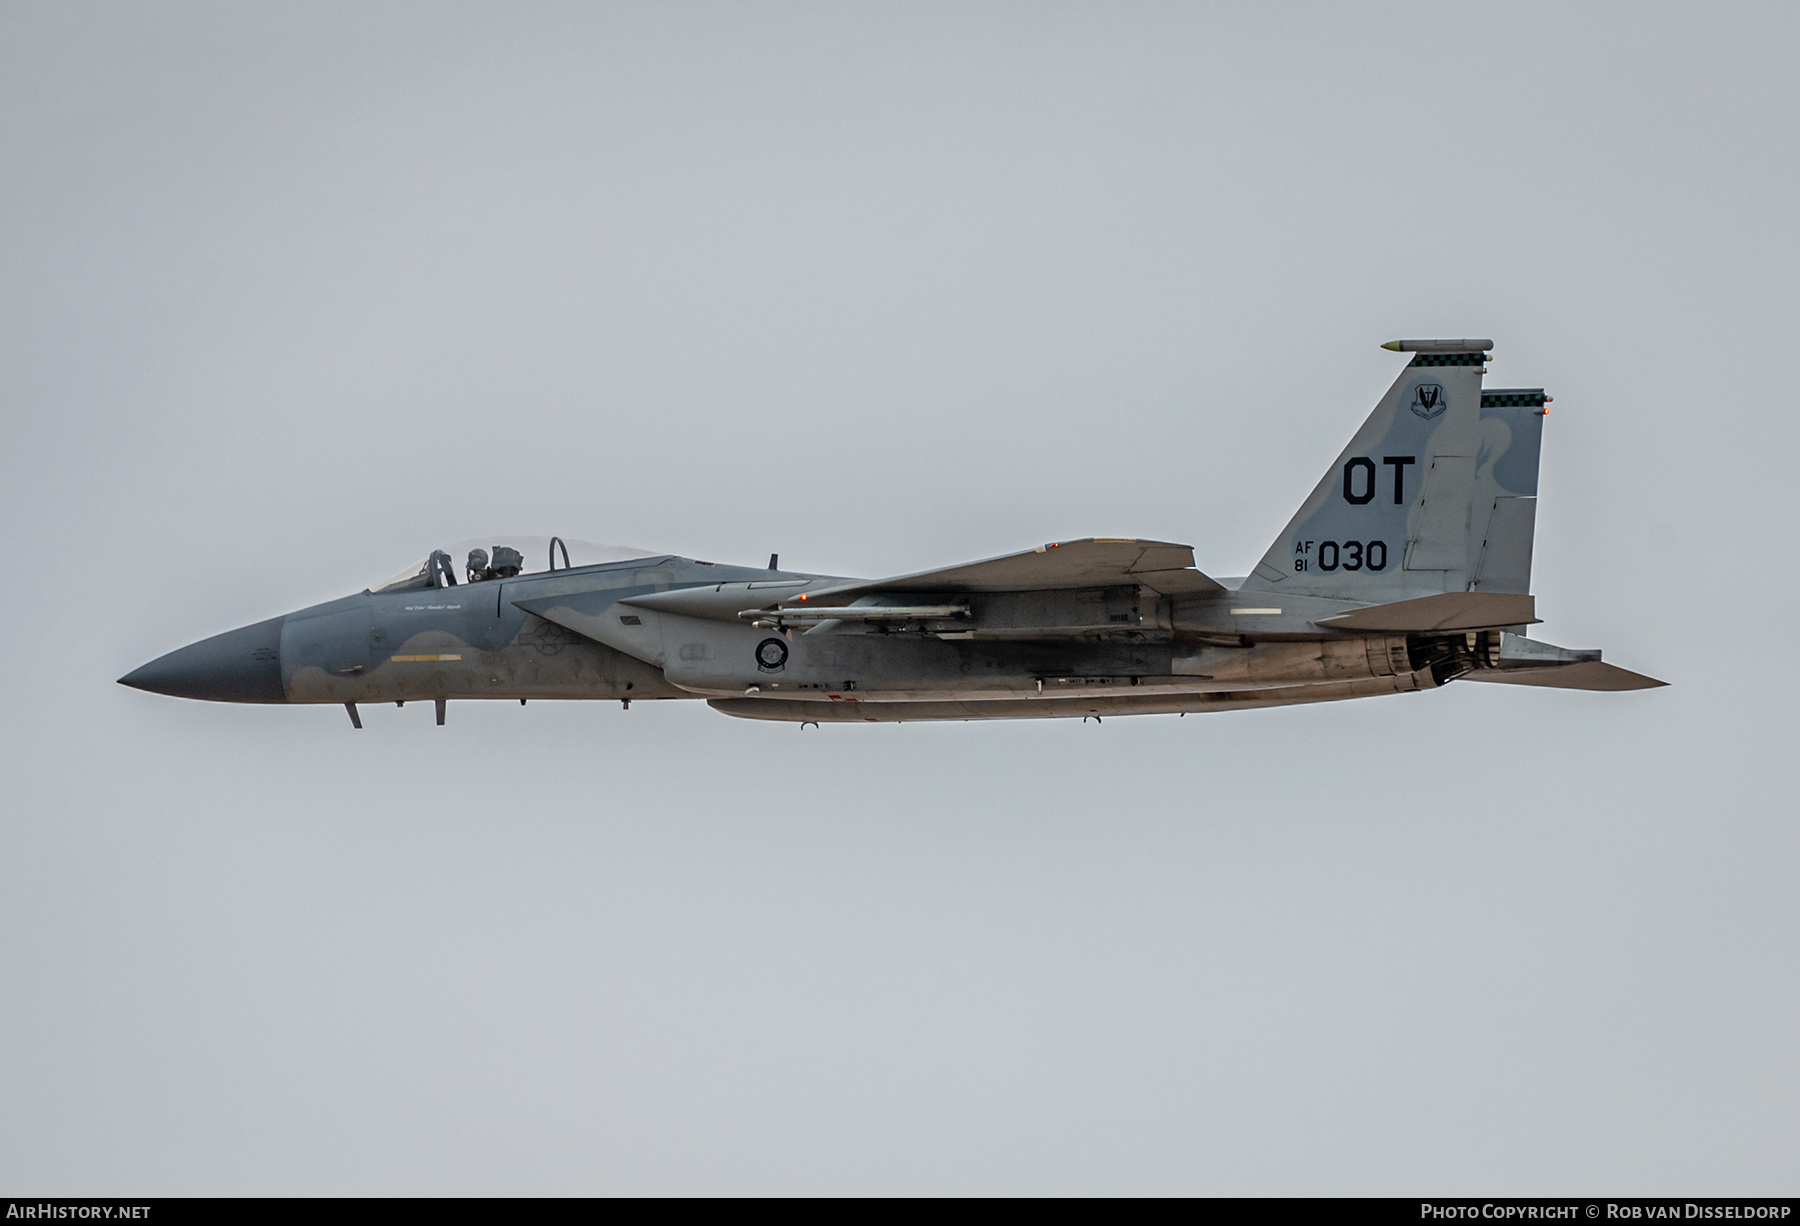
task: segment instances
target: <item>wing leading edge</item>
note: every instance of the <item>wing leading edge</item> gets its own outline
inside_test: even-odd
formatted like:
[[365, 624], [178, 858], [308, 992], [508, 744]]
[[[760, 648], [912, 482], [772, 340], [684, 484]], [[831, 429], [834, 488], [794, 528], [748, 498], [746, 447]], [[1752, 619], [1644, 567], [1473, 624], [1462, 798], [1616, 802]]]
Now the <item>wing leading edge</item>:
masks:
[[1195, 568], [1192, 546], [1166, 542], [1116, 538], [1090, 538], [1050, 543], [1031, 550], [930, 571], [828, 587], [784, 600], [783, 605], [801, 600], [809, 603], [829, 599], [835, 602], [880, 592], [1015, 592], [1140, 585], [1164, 595], [1197, 595], [1226, 590], [1218, 583]]

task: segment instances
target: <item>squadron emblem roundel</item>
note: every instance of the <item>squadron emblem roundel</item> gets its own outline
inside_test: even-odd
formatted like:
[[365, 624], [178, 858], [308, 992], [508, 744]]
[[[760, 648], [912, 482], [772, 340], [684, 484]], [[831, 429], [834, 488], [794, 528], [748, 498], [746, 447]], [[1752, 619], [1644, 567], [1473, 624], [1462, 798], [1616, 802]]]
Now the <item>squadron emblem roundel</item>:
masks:
[[1414, 386], [1408, 407], [1416, 415], [1427, 420], [1432, 420], [1443, 414], [1449, 408], [1443, 385], [1435, 382], [1425, 382]]
[[789, 648], [785, 641], [779, 638], [771, 637], [763, 640], [756, 646], [755, 655], [759, 669], [766, 672], [775, 672], [784, 668], [789, 656]]

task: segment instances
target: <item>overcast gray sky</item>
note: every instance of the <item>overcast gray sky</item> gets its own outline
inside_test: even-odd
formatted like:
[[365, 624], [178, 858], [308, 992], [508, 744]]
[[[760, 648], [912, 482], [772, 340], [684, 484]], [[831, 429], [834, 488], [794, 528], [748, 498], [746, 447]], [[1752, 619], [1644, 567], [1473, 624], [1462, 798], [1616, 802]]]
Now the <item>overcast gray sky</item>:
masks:
[[[1800, 1134], [1800, 904], [1796, 900], [1795, 392], [1800, 17], [1792, 5], [217, 5], [9, 3], [0, 8], [0, 515], [11, 560], [0, 756], [0, 1181], [5, 1193], [651, 1192], [1796, 1193]], [[1173, 719], [808, 728], [727, 720], [699, 704], [461, 704], [368, 710], [200, 705], [121, 689], [116, 676], [189, 640], [362, 588], [438, 544], [524, 531], [855, 575], [898, 573], [1084, 535], [1192, 541], [1202, 570], [1244, 574], [1394, 377], [1393, 336], [1493, 336], [1493, 384], [1550, 388], [1535, 576], [1542, 637], [1672, 681], [1651, 694], [1600, 695], [1477, 686], [1330, 706]]]

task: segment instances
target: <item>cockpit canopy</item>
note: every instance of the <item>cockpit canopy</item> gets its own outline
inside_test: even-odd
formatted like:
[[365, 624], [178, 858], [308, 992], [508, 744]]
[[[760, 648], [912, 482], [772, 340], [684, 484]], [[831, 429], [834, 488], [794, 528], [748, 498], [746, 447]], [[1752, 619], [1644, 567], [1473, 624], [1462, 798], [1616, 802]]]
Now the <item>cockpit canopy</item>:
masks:
[[529, 559], [545, 559], [544, 572], [662, 555], [630, 547], [598, 544], [582, 541], [566, 541], [561, 537], [507, 536], [468, 539], [434, 551], [418, 562], [368, 589], [373, 592], [398, 592], [455, 586], [460, 582], [473, 583], [512, 578], [532, 571]]

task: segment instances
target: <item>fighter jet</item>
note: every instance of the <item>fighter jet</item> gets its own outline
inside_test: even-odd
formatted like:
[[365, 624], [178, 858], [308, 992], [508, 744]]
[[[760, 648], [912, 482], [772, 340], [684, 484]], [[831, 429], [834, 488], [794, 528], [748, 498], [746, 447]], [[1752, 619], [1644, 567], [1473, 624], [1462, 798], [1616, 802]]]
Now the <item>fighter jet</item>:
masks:
[[244, 703], [342, 704], [360, 729], [359, 704], [433, 701], [440, 726], [450, 699], [702, 700], [726, 715], [803, 724], [1164, 714], [1245, 709], [1427, 691], [1460, 681], [1605, 691], [1640, 690], [1664, 683], [1603, 661], [1599, 650], [1568, 650], [1527, 636], [1537, 619], [1529, 585], [1542, 432], [1550, 399], [1542, 389], [1484, 389], [1489, 339], [1393, 340], [1383, 348], [1411, 356], [1403, 371], [1247, 577], [1213, 578], [1197, 569], [1190, 545], [1105, 537], [1050, 542], [1014, 554], [888, 578], [854, 578], [732, 565], [664, 554], [575, 567], [553, 539], [545, 571], [529, 571], [517, 548], [473, 549], [461, 568], [441, 549], [384, 585], [205, 639], [157, 659], [120, 679], [127, 687], [194, 699]]

